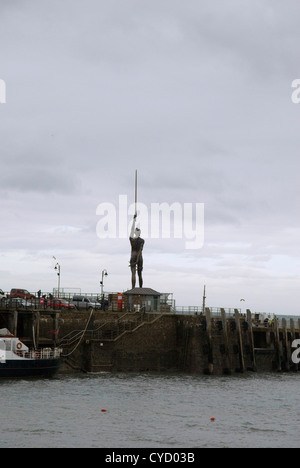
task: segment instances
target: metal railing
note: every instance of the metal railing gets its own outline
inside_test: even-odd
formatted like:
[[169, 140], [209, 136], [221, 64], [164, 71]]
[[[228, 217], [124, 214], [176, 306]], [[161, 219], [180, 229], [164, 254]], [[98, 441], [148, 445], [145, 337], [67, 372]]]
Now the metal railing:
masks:
[[[76, 307], [72, 302], [64, 299], [48, 299], [40, 298], [32, 299], [28, 300], [19, 298], [4, 298], [0, 300], [0, 310], [29, 310], [27, 311], [36, 310], [54, 310], [58, 311], [73, 310], [89, 310], [94, 307], [88, 302], [80, 304], [80, 307]], [[96, 303], [95, 309], [101, 309], [101, 303]]]
[[97, 331], [93, 331], [90, 338], [95, 339], [112, 340], [123, 334], [125, 332], [131, 332], [133, 331], [143, 324], [153, 322], [159, 319], [163, 314], [144, 313], [146, 314], [135, 314], [135, 316], [129, 319], [125, 320], [120, 320], [112, 322], [107, 322], [101, 327], [99, 327]]
[[119, 318], [119, 319], [111, 321], [107, 320], [94, 330], [89, 329], [85, 330], [74, 330], [69, 333], [60, 339], [58, 345], [62, 347], [67, 347], [77, 342], [82, 339], [84, 334], [85, 339], [108, 340], [113, 340], [125, 332], [131, 332], [143, 324], [153, 322], [159, 319], [164, 314], [156, 313], [126, 313]]
[[[64, 299], [72, 304], [72, 300], [65, 298], [48, 299], [46, 298], [37, 298], [28, 300], [19, 298], [4, 298], [0, 300], [0, 310], [6, 309], [13, 310], [25, 309], [32, 310], [37, 309], [63, 310], [71, 310], [75, 307], [69, 308], [68, 306], [64, 306], [60, 301]], [[203, 306], [179, 306], [171, 305], [167, 302], [162, 302], [160, 305], [163, 312], [167, 311], [166, 306], [169, 306], [169, 312], [175, 314], [180, 314], [199, 315], [203, 314]], [[105, 301], [103, 309], [110, 311], [115, 311], [119, 310], [117, 301], [112, 300], [109, 304]], [[220, 316], [222, 307], [208, 307], [212, 316]], [[77, 310], [90, 310], [92, 304], [86, 303], [81, 303]], [[224, 308], [226, 316], [233, 316], [235, 309], [231, 308]], [[92, 298], [92, 294], [82, 294], [82, 296]], [[101, 307], [101, 299], [99, 303], [99, 310]], [[242, 309], [237, 309], [240, 314]]]
[[31, 350], [27, 352], [25, 351], [13, 351], [13, 353], [22, 358], [29, 359], [41, 360], [42, 359], [56, 359], [60, 357], [61, 353], [61, 349], [57, 348], [40, 348], [42, 349], [35, 350]]
[[[177, 314], [202, 315], [200, 314], [204, 315], [202, 306], [176, 306], [172, 308], [171, 312]], [[241, 313], [241, 309], [230, 308], [212, 307], [206, 307], [206, 309], [209, 309], [212, 316], [221, 316], [221, 311], [224, 310], [227, 317], [231, 317], [235, 315], [235, 310], [238, 310], [239, 313]]]
[[[83, 334], [88, 335], [91, 337], [93, 333], [97, 332], [102, 328], [106, 326], [112, 322], [110, 321], [106, 321], [103, 323], [97, 328], [95, 330], [91, 329], [81, 330], [73, 330], [64, 336], [59, 340], [59, 346], [68, 346], [75, 343], [83, 337]], [[127, 312], [121, 316], [118, 320], [121, 321], [123, 318], [129, 314]]]

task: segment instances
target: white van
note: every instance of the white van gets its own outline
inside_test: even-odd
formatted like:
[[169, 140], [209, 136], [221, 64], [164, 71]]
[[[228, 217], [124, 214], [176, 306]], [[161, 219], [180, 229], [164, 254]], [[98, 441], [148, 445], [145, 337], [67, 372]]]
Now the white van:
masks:
[[78, 295], [74, 296], [73, 297], [72, 302], [76, 307], [79, 310], [83, 310], [100, 309], [101, 307], [100, 303], [98, 302], [96, 302], [89, 298], [85, 296], [81, 296]]

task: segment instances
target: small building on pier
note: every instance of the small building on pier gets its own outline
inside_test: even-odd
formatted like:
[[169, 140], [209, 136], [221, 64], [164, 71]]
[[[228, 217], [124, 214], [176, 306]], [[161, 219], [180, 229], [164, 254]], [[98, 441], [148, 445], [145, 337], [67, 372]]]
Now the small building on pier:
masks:
[[153, 289], [151, 288], [135, 288], [128, 290], [124, 293], [124, 303], [125, 309], [132, 312], [136, 312], [140, 311], [149, 312], [151, 311], [158, 312], [160, 311], [160, 298], [161, 294]]

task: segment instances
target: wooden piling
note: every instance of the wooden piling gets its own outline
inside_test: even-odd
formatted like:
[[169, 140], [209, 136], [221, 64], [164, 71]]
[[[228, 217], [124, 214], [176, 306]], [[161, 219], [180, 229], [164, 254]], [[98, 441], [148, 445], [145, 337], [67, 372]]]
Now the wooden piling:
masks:
[[16, 310], [15, 309], [12, 313], [12, 318], [11, 333], [15, 336], [17, 336], [18, 317], [18, 311]]
[[208, 373], [211, 374], [213, 373], [213, 356], [212, 337], [212, 330], [211, 315], [210, 308], [205, 308], [206, 323], [208, 344]]
[[36, 311], [31, 314], [33, 315], [32, 322], [32, 340], [35, 348], [37, 349], [39, 346], [39, 342], [40, 330], [39, 332], [40, 324], [40, 313], [37, 311]]
[[225, 368], [223, 369], [224, 373], [228, 374], [231, 373], [232, 367], [229, 350], [228, 329], [227, 331], [228, 321], [226, 320], [226, 316], [225, 309], [221, 307], [222, 326], [222, 330], [224, 342], [225, 352]]
[[279, 371], [280, 372], [282, 370], [281, 357], [280, 343], [279, 328], [278, 320], [276, 317], [274, 320], [274, 331], [275, 345], [274, 343], [275, 349], [275, 357], [274, 366], [275, 370]]
[[[53, 328], [56, 332], [58, 330], [59, 326], [58, 317], [59, 319], [59, 313], [55, 313], [52, 315], [53, 321]], [[53, 333], [53, 338], [54, 346], [57, 346], [57, 341], [58, 333], [54, 332], [56, 333]]]
[[[290, 322], [290, 327], [291, 339], [289, 348], [290, 350], [290, 354], [292, 353], [292, 349], [291, 349], [293, 341], [295, 340], [295, 324], [293, 319], [291, 317]], [[293, 371], [297, 371], [298, 369], [298, 364], [292, 362], [291, 355], [290, 356], [290, 362], [291, 368]]]
[[250, 357], [252, 365], [252, 369], [255, 373], [257, 370], [255, 355], [254, 345], [253, 328], [251, 312], [248, 308], [246, 311], [246, 316], [248, 325], [248, 329], [250, 345]]
[[241, 332], [240, 315], [239, 311], [238, 309], [234, 309], [235, 317], [236, 328], [237, 332], [238, 342], [239, 352], [240, 368], [240, 372], [244, 372], [245, 370], [244, 356], [243, 349], [243, 344]]
[[285, 369], [283, 370], [289, 371], [290, 369], [290, 361], [289, 356], [290, 358], [289, 346], [287, 334], [287, 323], [285, 318], [282, 319], [282, 323], [283, 343], [283, 349], [284, 365]]

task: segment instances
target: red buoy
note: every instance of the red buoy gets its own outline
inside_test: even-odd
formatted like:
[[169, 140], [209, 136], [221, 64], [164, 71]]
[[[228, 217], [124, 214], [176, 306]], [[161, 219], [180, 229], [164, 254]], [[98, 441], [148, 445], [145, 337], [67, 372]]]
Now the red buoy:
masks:
[[106, 409], [102, 408], [104, 409], [101, 409], [101, 412], [106, 412]]
[[210, 418], [211, 421], [215, 421], [215, 418], [213, 417]]

